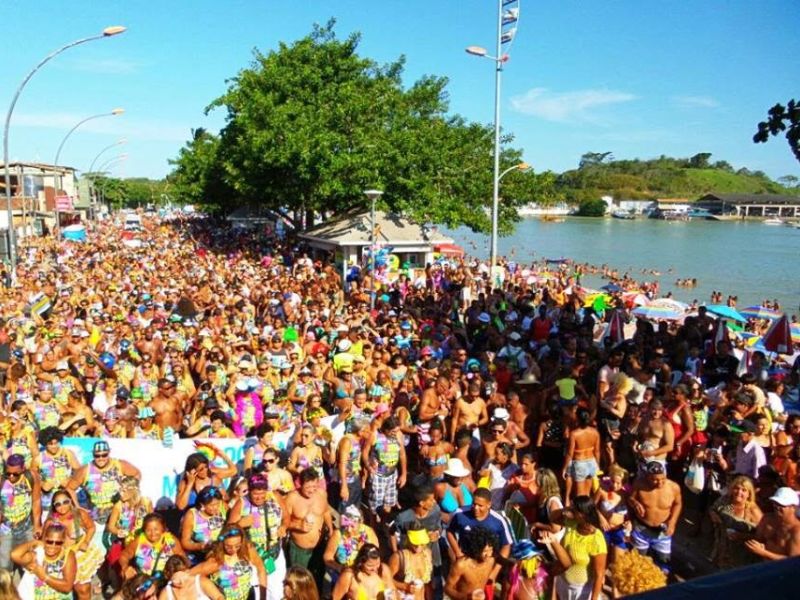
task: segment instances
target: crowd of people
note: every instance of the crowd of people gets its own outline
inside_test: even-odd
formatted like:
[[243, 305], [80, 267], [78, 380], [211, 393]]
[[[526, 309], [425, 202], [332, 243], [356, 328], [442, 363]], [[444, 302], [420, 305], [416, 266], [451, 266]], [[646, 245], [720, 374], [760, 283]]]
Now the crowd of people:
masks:
[[[343, 275], [339, 267], [289, 236], [231, 227], [215, 218], [149, 218], [137, 244], [122, 243], [120, 226], [109, 220], [93, 228], [84, 244], [45, 238], [25, 242], [14, 279], [7, 271], [0, 297], [0, 371], [5, 392], [0, 423], [3, 452], [0, 500], [0, 587], [26, 600], [110, 597], [126, 599], [440, 599], [595, 600], [605, 594], [623, 596], [672, 582], [671, 555], [676, 532], [709, 540], [718, 569], [800, 555], [799, 505], [800, 416], [789, 413], [800, 393], [800, 361], [757, 353], [744, 365], [727, 340], [714, 343], [716, 320], [703, 309], [672, 324], [638, 321], [631, 338], [616, 344], [600, 336], [611, 308], [629, 314], [621, 297], [613, 296], [608, 312], [588, 306], [569, 268], [537, 279], [538, 266], [504, 262], [502, 284], [493, 286], [488, 265], [468, 258], [443, 259], [410, 272]], [[167, 453], [180, 438], [196, 440], [168, 505], [142, 492], [142, 464], [115, 456], [115, 442], [122, 439], [157, 441]], [[242, 462], [235, 462], [218, 446], [227, 439], [248, 440]], [[91, 438], [91, 459], [82, 463], [72, 445], [76, 438]]]

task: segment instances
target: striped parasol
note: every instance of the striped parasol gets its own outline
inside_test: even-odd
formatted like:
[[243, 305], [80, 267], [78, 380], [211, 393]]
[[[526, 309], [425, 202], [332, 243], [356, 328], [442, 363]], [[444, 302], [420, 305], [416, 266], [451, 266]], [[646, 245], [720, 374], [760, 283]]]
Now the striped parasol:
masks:
[[632, 292], [623, 293], [622, 297], [627, 306], [645, 306], [650, 304], [650, 300], [645, 295], [638, 291], [634, 291]]
[[800, 344], [800, 323], [791, 323], [790, 328], [791, 338], [794, 343]]
[[741, 315], [749, 319], [764, 319], [775, 320], [780, 318], [784, 314], [781, 312], [768, 307], [762, 306], [751, 306], [738, 311]]
[[763, 336], [762, 343], [767, 350], [783, 354], [788, 354], [792, 352], [793, 340], [790, 325], [788, 318], [784, 315], [779, 319], [773, 322], [766, 334]]
[[610, 339], [613, 347], [625, 341], [624, 326], [624, 321], [619, 310], [613, 310], [610, 315], [609, 321], [606, 327], [601, 340]]

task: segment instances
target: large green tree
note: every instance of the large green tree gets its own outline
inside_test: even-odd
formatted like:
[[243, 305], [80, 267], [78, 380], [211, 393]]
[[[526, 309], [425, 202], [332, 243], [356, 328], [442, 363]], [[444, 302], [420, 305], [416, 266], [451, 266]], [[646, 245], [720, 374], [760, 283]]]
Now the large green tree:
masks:
[[177, 158], [169, 161], [174, 168], [168, 178], [171, 193], [185, 203], [216, 209], [235, 206], [240, 200], [239, 193], [228, 184], [222, 152], [220, 138], [202, 128], [192, 129], [192, 139], [180, 150]]
[[[197, 133], [173, 163], [176, 168], [170, 179], [185, 196], [195, 202], [209, 193], [208, 177], [214, 163], [223, 182], [232, 189], [230, 200], [262, 204], [299, 223], [298, 215], [340, 212], [366, 204], [363, 189], [376, 187], [384, 190], [383, 206], [420, 220], [485, 230], [491, 226], [486, 208], [491, 205], [493, 132], [490, 126], [471, 123], [448, 113], [447, 78], [426, 76], [405, 88], [402, 79], [404, 58], [383, 66], [358, 54], [359, 35], [337, 40], [333, 20], [324, 26], [317, 26], [309, 36], [267, 54], [256, 51], [254, 63], [229, 81], [228, 90], [207, 108], [226, 110], [226, 124], [218, 137]], [[517, 197], [504, 194], [500, 224], [505, 231], [516, 218]], [[508, 148], [501, 157], [503, 168], [520, 161], [520, 152]]]

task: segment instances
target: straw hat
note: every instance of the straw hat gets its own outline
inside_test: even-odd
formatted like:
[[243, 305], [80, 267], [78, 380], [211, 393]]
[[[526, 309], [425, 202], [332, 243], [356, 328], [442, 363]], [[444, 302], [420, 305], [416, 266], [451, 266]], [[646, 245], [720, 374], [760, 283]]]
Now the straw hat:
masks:
[[444, 472], [444, 474], [452, 477], [459, 478], [466, 477], [470, 475], [470, 471], [465, 468], [461, 460], [457, 458], [450, 458], [447, 463], [447, 467]]

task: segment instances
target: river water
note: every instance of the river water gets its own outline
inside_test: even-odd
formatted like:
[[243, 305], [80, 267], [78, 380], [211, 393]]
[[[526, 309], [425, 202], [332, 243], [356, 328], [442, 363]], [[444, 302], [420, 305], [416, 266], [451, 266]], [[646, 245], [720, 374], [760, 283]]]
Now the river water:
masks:
[[[771, 226], [758, 222], [721, 222], [698, 220], [679, 222], [645, 219], [631, 221], [609, 218], [568, 217], [561, 223], [543, 221], [538, 218], [528, 218], [519, 223], [512, 235], [499, 238], [498, 253], [524, 263], [545, 258], [568, 258], [597, 265], [606, 264], [630, 275], [638, 281], [659, 279], [663, 295], [671, 291], [676, 299], [709, 303], [712, 290], [723, 292], [723, 301], [729, 295], [738, 295], [738, 307], [761, 304], [764, 299], [777, 299], [784, 311], [796, 314], [800, 311], [800, 229], [784, 226]], [[463, 228], [446, 232], [471, 255], [486, 258], [489, 253], [489, 236], [479, 235]], [[697, 278], [697, 286], [691, 289], [674, 286], [677, 278]], [[589, 276], [584, 285], [599, 287], [604, 281]], [[643, 268], [661, 272], [660, 277], [641, 273]]]

